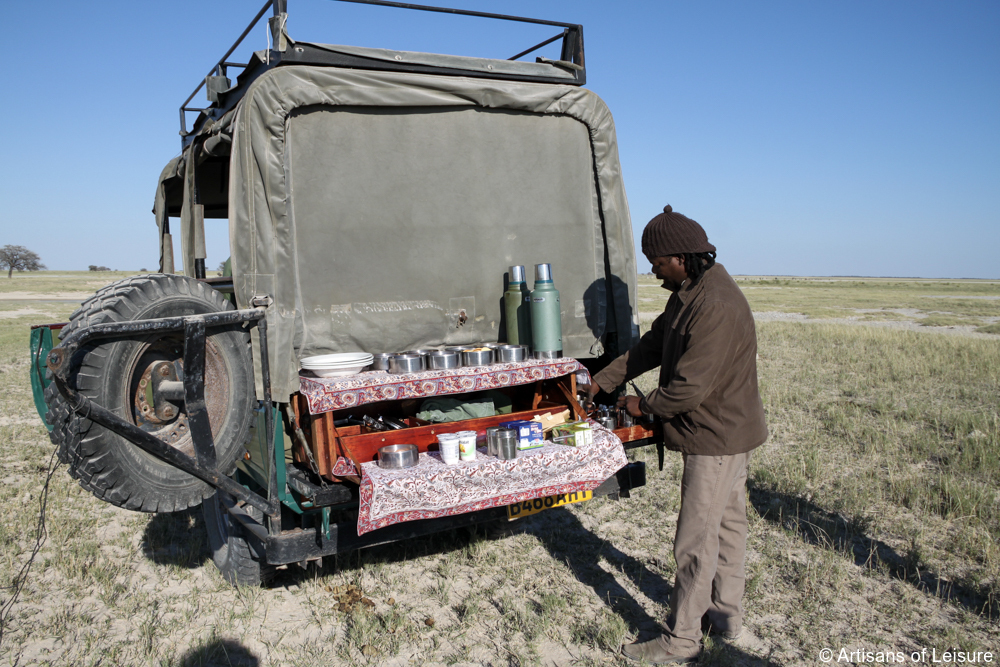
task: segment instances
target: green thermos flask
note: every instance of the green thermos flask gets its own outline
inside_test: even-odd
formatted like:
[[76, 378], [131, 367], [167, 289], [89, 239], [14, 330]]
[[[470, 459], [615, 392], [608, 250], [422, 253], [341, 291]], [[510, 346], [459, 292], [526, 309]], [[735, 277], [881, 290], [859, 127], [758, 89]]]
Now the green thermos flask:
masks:
[[561, 315], [559, 295], [553, 284], [550, 263], [536, 265], [534, 288], [531, 293], [530, 311], [533, 354], [536, 359], [551, 359], [561, 357], [563, 352], [561, 326]]
[[531, 346], [532, 338], [530, 319], [530, 292], [526, 283], [524, 266], [511, 266], [509, 270], [508, 288], [504, 295], [504, 299], [507, 335], [507, 343], [510, 344]]

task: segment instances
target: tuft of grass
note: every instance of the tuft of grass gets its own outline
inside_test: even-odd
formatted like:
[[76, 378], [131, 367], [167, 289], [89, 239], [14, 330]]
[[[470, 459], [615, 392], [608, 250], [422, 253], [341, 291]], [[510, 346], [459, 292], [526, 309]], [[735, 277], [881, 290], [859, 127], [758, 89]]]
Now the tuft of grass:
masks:
[[571, 632], [574, 643], [592, 646], [605, 651], [618, 653], [629, 632], [628, 624], [619, 616], [607, 610], [603, 610], [597, 616], [578, 620], [572, 625]]
[[342, 658], [353, 662], [360, 656], [375, 664], [398, 655], [403, 646], [416, 640], [420, 633], [413, 621], [398, 609], [392, 608], [384, 612], [371, 611], [364, 608], [360, 608], [347, 616], [344, 626], [343, 642], [338, 645], [337, 652]]

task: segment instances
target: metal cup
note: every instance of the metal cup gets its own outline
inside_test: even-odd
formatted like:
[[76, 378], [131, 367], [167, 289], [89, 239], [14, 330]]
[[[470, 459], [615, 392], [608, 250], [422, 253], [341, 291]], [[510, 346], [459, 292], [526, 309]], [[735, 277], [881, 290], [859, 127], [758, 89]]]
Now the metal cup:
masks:
[[518, 435], [515, 429], [500, 428], [497, 435], [499, 444], [499, 458], [505, 460], [516, 459], [518, 451], [517, 447], [518, 441]]
[[500, 455], [500, 443], [498, 433], [501, 430], [500, 427], [492, 427], [486, 429], [487, 441], [487, 451], [490, 456], [499, 457]]

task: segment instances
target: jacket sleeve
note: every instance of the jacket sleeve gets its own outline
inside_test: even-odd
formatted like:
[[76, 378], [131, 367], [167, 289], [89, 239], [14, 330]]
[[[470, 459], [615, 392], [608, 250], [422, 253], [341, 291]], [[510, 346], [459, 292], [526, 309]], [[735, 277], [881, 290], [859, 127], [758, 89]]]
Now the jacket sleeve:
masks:
[[623, 383], [640, 375], [660, 365], [662, 360], [663, 327], [665, 326], [665, 312], [661, 314], [653, 323], [650, 331], [643, 335], [635, 346], [612, 362], [604, 369], [595, 375], [593, 379], [608, 394]]
[[666, 386], [661, 385], [647, 395], [639, 405], [643, 411], [667, 419], [696, 409], [716, 387], [725, 369], [731, 364], [734, 346], [738, 336], [739, 323], [735, 309], [724, 302], [718, 301], [705, 304], [692, 318], [686, 335], [687, 345], [677, 364], [676, 369]]

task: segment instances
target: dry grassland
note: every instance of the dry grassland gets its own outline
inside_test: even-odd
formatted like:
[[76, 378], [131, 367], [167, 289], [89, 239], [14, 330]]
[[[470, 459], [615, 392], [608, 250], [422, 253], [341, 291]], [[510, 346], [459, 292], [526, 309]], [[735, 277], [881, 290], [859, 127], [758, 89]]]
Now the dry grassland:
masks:
[[[760, 379], [772, 437], [752, 458], [748, 507], [751, 525], [746, 603], [748, 633], [733, 646], [707, 642], [703, 665], [817, 665], [822, 648], [877, 651], [966, 650], [1000, 650], [1000, 471], [996, 462], [1000, 446], [1000, 336], [992, 335], [1000, 318], [1000, 284], [981, 281], [809, 280], [757, 278], [740, 282], [759, 317]], [[48, 534], [19, 599], [4, 619], [0, 665], [627, 665], [615, 652], [623, 641], [651, 636], [664, 618], [675, 566], [671, 550], [679, 500], [680, 461], [669, 453], [660, 473], [654, 448], [630, 453], [648, 464], [649, 484], [624, 501], [597, 500], [474, 531], [459, 531], [325, 560], [322, 568], [284, 570], [268, 589], [232, 589], [210, 563], [200, 511], [150, 516], [107, 506], [80, 489], [62, 468], [52, 477], [46, 521]], [[28, 378], [28, 324], [67, 319], [73, 307], [62, 295], [94, 291], [103, 276], [46, 273], [0, 281], [0, 571], [0, 586], [11, 586], [35, 545], [40, 495], [53, 448], [34, 410]], [[643, 276], [639, 296], [644, 322], [661, 309], [667, 294]], [[375, 603], [339, 612], [337, 595], [352, 584]]]

